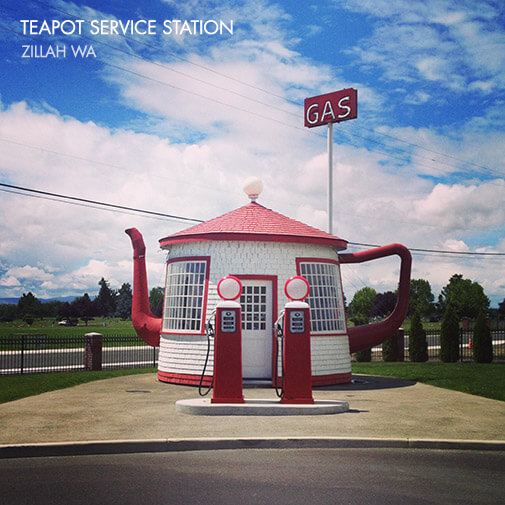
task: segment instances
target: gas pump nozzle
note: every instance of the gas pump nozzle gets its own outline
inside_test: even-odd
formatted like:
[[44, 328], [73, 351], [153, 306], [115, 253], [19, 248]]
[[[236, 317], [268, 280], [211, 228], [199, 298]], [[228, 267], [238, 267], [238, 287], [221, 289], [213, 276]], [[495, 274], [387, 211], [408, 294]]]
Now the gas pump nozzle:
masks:
[[202, 372], [199, 385], [199, 392], [200, 396], [205, 396], [209, 393], [213, 386], [214, 378], [212, 377], [211, 383], [206, 391], [204, 392], [202, 387], [209, 358], [211, 346], [211, 339], [214, 339], [215, 335], [214, 326], [211, 322], [213, 317], [215, 319], [216, 310], [214, 309], [211, 313], [207, 320], [205, 324], [205, 330], [207, 338], [207, 351], [205, 361]]
[[[284, 318], [285, 312], [283, 309], [280, 313], [278, 318], [275, 322], [273, 328], [277, 339], [276, 343], [275, 370], [275, 377], [274, 382], [277, 396], [281, 399], [283, 392], [283, 380], [284, 374], [283, 351], [284, 327]], [[279, 387], [278, 380], [278, 367], [279, 355], [281, 359], [281, 383]]]

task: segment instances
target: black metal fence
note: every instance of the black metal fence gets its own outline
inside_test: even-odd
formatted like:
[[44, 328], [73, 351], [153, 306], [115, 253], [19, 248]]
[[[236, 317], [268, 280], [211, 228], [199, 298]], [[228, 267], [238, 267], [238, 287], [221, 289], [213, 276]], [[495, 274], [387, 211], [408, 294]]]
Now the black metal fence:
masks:
[[[85, 370], [85, 336], [59, 336], [55, 337], [42, 334], [27, 334], [23, 335], [0, 336], [0, 375], [71, 371]], [[159, 349], [145, 344], [139, 337], [135, 336], [109, 336], [103, 337], [101, 350], [101, 369], [109, 369], [142, 368], [157, 367]], [[472, 330], [460, 330], [460, 361], [473, 361]], [[494, 361], [505, 361], [505, 328], [491, 331], [493, 341]], [[440, 359], [440, 330], [426, 330], [429, 360], [436, 361]], [[372, 361], [382, 361], [382, 345], [372, 348]], [[404, 342], [404, 360], [409, 361], [408, 345], [410, 337], [405, 333]]]
[[[15, 374], [72, 371], [85, 370], [85, 336], [58, 336], [54, 337], [41, 334], [37, 335], [22, 335], [0, 336], [0, 374]], [[139, 368], [156, 367], [158, 360], [158, 348], [154, 348], [145, 344], [139, 337], [135, 336], [109, 336], [103, 337], [101, 357], [101, 369]]]
[[[469, 362], [473, 361], [473, 351], [472, 340], [473, 334], [472, 330], [466, 330], [460, 329], [460, 361], [465, 362]], [[491, 330], [491, 334], [493, 343], [493, 361], [505, 361], [505, 328]], [[426, 335], [428, 347], [428, 356], [430, 361], [435, 361], [440, 360], [440, 329], [435, 330], [426, 330]], [[382, 346], [377, 346], [372, 349], [372, 361], [382, 361]], [[409, 335], [405, 332], [404, 343], [404, 360], [409, 362]]]

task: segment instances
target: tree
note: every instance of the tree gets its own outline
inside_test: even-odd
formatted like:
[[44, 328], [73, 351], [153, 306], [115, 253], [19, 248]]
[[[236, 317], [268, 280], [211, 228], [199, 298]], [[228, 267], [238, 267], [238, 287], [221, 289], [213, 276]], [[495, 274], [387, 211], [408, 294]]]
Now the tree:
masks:
[[28, 294], [23, 294], [21, 298], [18, 301], [17, 307], [18, 311], [18, 316], [22, 318], [27, 315], [34, 316], [42, 316], [42, 305], [41, 301], [34, 296], [30, 291]]
[[500, 303], [499, 304], [498, 313], [501, 317], [505, 316], [505, 299]]
[[60, 309], [64, 302], [58, 300], [55, 300], [51, 301], [42, 303], [43, 317], [49, 317], [54, 318], [58, 317]]
[[388, 316], [393, 311], [396, 304], [397, 299], [397, 295], [390, 291], [383, 293], [377, 293], [373, 299], [370, 309], [370, 317], [379, 317], [383, 318]]
[[348, 313], [349, 317], [356, 325], [361, 324], [365, 324], [369, 321], [372, 303], [377, 293], [372, 287], [364, 287], [357, 291], [356, 291], [350, 304], [349, 305]]
[[371, 362], [371, 358], [372, 356], [371, 352], [371, 348], [363, 350], [362, 350], [355, 353], [356, 360], [359, 362]]
[[426, 333], [423, 327], [419, 313], [416, 311], [412, 316], [409, 337], [409, 358], [411, 362], [426, 362], [428, 359], [428, 347], [426, 337]]
[[440, 357], [443, 362], [457, 362], [459, 358], [459, 320], [455, 305], [450, 302], [445, 311], [441, 326], [440, 341]]
[[155, 287], [150, 290], [149, 299], [150, 304], [150, 308], [152, 312], [156, 317], [162, 317], [163, 308], [164, 288], [160, 287]]
[[113, 316], [116, 306], [116, 292], [110, 289], [108, 281], [107, 281], [102, 277], [98, 284], [99, 284], [100, 288], [99, 292], [95, 300], [97, 308], [97, 314], [102, 316], [107, 317]]
[[410, 286], [409, 305], [408, 314], [411, 315], [417, 311], [421, 317], [426, 317], [430, 315], [434, 312], [434, 296], [432, 293], [430, 284], [427, 280], [421, 279], [412, 279]]
[[17, 316], [17, 305], [15, 304], [0, 304], [0, 321], [2, 321], [11, 322], [15, 320]]
[[486, 312], [489, 307], [490, 302], [481, 285], [468, 279], [464, 279], [461, 274], [454, 274], [450, 279], [448, 284], [442, 289], [438, 303], [440, 312], [445, 311], [446, 307], [451, 303], [453, 304], [458, 318], [465, 316], [473, 318], [477, 317], [480, 311]]
[[382, 344], [382, 358], [384, 362], [390, 362], [403, 361], [404, 355], [404, 339], [399, 337], [399, 332], [404, 330], [397, 330], [393, 336], [384, 342]]
[[71, 317], [71, 312], [70, 303], [68, 302], [64, 302], [59, 306], [58, 311], [58, 317], [61, 319], [66, 319], [70, 317]]
[[480, 312], [475, 323], [473, 333], [473, 355], [475, 363], [491, 363], [493, 360], [493, 347], [490, 329], [487, 324], [486, 318], [483, 312]]
[[115, 317], [119, 317], [125, 320], [131, 318], [132, 300], [132, 291], [130, 283], [123, 283], [118, 293], [116, 306]]
[[85, 321], [86, 325], [91, 318], [95, 315], [95, 310], [96, 306], [91, 300], [88, 294], [86, 293], [81, 297], [76, 298], [70, 303], [69, 314], [71, 317], [80, 318]]

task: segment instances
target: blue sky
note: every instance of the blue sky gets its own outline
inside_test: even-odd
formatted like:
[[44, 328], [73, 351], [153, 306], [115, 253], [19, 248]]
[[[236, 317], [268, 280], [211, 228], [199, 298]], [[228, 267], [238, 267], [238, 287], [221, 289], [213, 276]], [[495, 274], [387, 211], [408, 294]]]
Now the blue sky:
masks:
[[[265, 185], [260, 204], [325, 230], [326, 226], [326, 128], [303, 128], [303, 99], [348, 87], [358, 88], [359, 118], [334, 127], [334, 233], [352, 242], [378, 244], [401, 242], [408, 247], [459, 252], [505, 253], [505, 7], [490, 1], [325, 0], [272, 2], [265, 0], [199, 1], [14, 1], [0, 0], [0, 78], [0, 182], [39, 190], [200, 219], [209, 219], [246, 203], [241, 184], [249, 175], [259, 176]], [[40, 297], [93, 294], [102, 275], [115, 287], [131, 281], [130, 246], [123, 230], [134, 225], [142, 231], [149, 249], [150, 285], [163, 285], [163, 258], [157, 239], [189, 226], [182, 222], [114, 212], [2, 191], [0, 195], [0, 297], [18, 296], [30, 290]], [[436, 297], [454, 272], [481, 283], [494, 306], [505, 298], [505, 256], [471, 256], [418, 253], [414, 255], [413, 277], [429, 279]], [[347, 299], [366, 284], [380, 291], [395, 289], [398, 264], [391, 260], [342, 270]], [[234, 35], [163, 35], [163, 20], [233, 20]], [[123, 21], [156, 20], [155, 35], [89, 35], [90, 21]], [[43, 21], [84, 19], [82, 34], [23, 34], [22, 19]], [[65, 47], [65, 58], [22, 58], [25, 45], [47, 53], [48, 48]], [[70, 46], [91, 46], [97, 57], [74, 58]]]

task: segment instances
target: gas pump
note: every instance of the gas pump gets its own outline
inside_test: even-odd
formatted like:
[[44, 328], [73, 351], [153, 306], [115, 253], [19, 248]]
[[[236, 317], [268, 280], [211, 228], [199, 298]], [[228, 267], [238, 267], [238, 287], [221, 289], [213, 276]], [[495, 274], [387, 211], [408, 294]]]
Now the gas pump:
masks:
[[219, 302], [216, 307], [214, 346], [214, 362], [213, 395], [210, 403], [244, 403], [242, 387], [242, 358], [241, 325], [241, 308], [239, 303], [235, 301], [240, 295], [242, 291], [242, 285], [239, 279], [233, 276], [226, 276], [220, 280], [217, 287], [218, 293], [223, 301]]
[[294, 276], [285, 283], [285, 294], [291, 301], [285, 305], [284, 316], [283, 361], [282, 394], [280, 403], [303, 404], [314, 404], [312, 393], [312, 381], [310, 335], [310, 312], [309, 305], [303, 301], [309, 294], [310, 288], [308, 281], [302, 276]]

